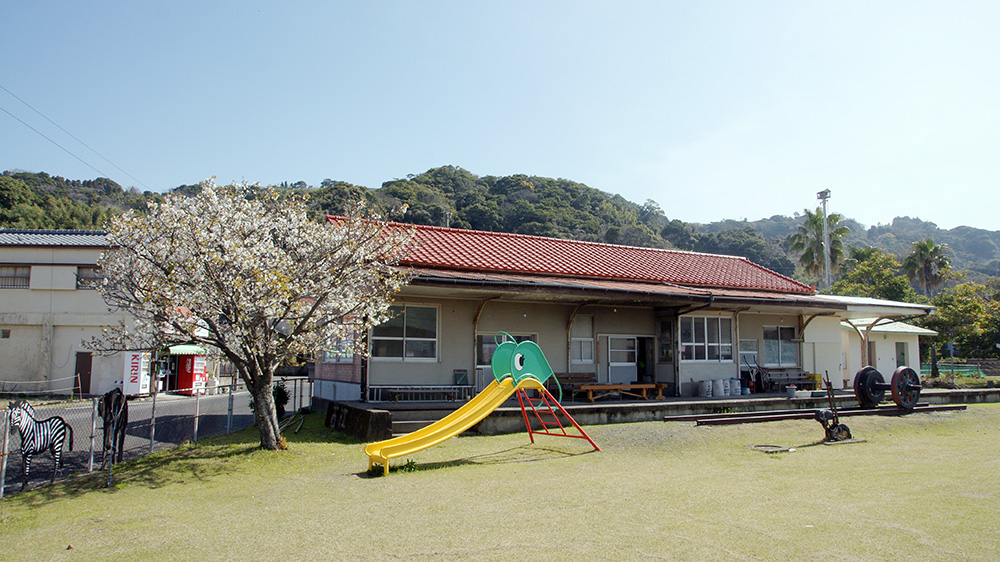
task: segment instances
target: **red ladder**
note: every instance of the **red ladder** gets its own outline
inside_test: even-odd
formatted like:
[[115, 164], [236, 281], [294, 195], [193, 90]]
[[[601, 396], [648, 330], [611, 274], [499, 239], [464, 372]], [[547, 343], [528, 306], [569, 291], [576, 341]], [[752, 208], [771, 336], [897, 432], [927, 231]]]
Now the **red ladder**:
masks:
[[[536, 389], [541, 395], [537, 398], [533, 398], [528, 395], [525, 389], [519, 389], [517, 393], [518, 400], [531, 442], [535, 442], [534, 435], [539, 434], [582, 439], [586, 439], [597, 451], [601, 451], [600, 447], [596, 444], [554, 397], [542, 385]], [[579, 433], [579, 435], [570, 433], [559, 419], [552, 405], [568, 420]], [[532, 429], [527, 412], [526, 403], [531, 408], [535, 418], [539, 423], [542, 429], [538, 430]], [[543, 416], [551, 418], [552, 422], [542, 418]]]

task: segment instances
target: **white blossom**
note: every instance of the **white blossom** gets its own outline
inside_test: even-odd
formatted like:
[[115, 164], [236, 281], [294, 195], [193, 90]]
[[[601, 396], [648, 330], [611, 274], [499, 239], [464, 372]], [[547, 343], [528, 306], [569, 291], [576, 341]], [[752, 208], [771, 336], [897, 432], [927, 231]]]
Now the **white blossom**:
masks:
[[347, 336], [387, 320], [390, 299], [408, 280], [405, 272], [395, 267], [413, 237], [409, 231], [356, 212], [330, 225], [308, 219], [304, 197], [280, 195], [276, 189], [245, 183], [218, 186], [211, 180], [203, 182], [200, 194], [190, 197], [168, 193], [162, 203], [150, 205], [148, 214], [131, 211], [111, 220], [108, 233], [109, 248], [98, 260], [107, 282], [98, 288], [111, 309], [127, 311], [132, 319], [108, 330], [89, 344], [94, 350], [155, 349], [175, 343], [193, 343], [213, 347], [232, 362], [249, 386], [270, 384], [273, 371], [284, 359], [331, 347], [337, 341], [364, 341]]

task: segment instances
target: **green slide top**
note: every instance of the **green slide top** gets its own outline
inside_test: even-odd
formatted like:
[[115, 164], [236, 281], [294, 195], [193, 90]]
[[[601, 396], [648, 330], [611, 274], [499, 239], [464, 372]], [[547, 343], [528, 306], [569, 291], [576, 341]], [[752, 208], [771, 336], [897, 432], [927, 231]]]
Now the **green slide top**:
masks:
[[[513, 378], [515, 385], [525, 378], [530, 377], [543, 383], [554, 374], [541, 349], [536, 343], [529, 341], [515, 342], [513, 337], [505, 332], [499, 332], [494, 336], [497, 347], [494, 352], [491, 364], [494, 376], [499, 381], [509, 376]], [[507, 340], [500, 342], [501, 336], [506, 336]]]

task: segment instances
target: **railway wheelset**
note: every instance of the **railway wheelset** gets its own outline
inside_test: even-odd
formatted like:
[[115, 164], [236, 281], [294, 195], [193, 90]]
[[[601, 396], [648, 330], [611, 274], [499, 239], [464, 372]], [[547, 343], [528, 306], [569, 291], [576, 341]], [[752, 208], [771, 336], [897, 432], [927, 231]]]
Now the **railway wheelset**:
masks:
[[[903, 413], [910, 413], [916, 406], [922, 386], [918, 375], [911, 367], [901, 366], [895, 370], [888, 384], [880, 373], [874, 366], [867, 366], [858, 371], [854, 379], [853, 389], [861, 409], [867, 410], [876, 409], [884, 399], [887, 391], [891, 393], [893, 401]], [[831, 386], [827, 378], [826, 383], [830, 408], [817, 410], [814, 415], [815, 419], [823, 425], [825, 432], [825, 442], [835, 442], [849, 440], [852, 436], [849, 428], [840, 422]]]
[[884, 398], [887, 391], [891, 392], [893, 402], [901, 409], [911, 411], [916, 407], [922, 387], [919, 376], [911, 367], [901, 366], [893, 372], [890, 382], [886, 383], [881, 373], [871, 366], [867, 366], [858, 371], [855, 377], [853, 386], [855, 395], [862, 408], [876, 408]]

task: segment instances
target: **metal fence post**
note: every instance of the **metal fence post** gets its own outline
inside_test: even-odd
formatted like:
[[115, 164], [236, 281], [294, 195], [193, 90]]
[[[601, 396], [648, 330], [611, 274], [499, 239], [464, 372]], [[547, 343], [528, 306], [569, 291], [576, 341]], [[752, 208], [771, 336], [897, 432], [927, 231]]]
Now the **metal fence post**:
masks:
[[193, 423], [193, 441], [196, 442], [198, 441], [199, 411], [200, 399], [200, 393], [196, 389], [195, 394], [195, 409]]
[[[108, 488], [112, 487], [113, 483], [113, 466], [115, 462], [116, 446], [117, 440], [116, 435], [116, 431], [118, 419], [118, 416], [112, 408], [111, 412], [106, 413], [112, 416], [112, 425], [111, 452], [110, 450], [111, 456], [110, 461], [108, 464]], [[103, 458], [102, 460], [102, 468], [103, 466]]]
[[299, 382], [300, 384], [298, 385], [299, 395], [298, 407], [295, 411], [296, 413], [303, 408], [303, 393], [305, 385], [305, 379], [300, 379]]
[[93, 467], [95, 454], [95, 442], [97, 422], [98, 412], [98, 406], [99, 398], [93, 398], [92, 403], [92, 419], [90, 435], [88, 470], [87, 468], [88, 473], [93, 471]]
[[233, 421], [234, 398], [234, 394], [236, 387], [235, 378], [231, 383], [229, 392], [228, 403], [227, 426], [227, 434], [232, 433]]
[[158, 392], [154, 390], [152, 393], [152, 404], [150, 418], [150, 442], [149, 449], [151, 455], [154, 448], [155, 439], [156, 407], [156, 399]]
[[3, 411], [3, 431], [2, 440], [0, 440], [0, 499], [4, 498], [4, 494], [9, 440], [8, 442], [10, 420], [9, 411], [5, 409]]

